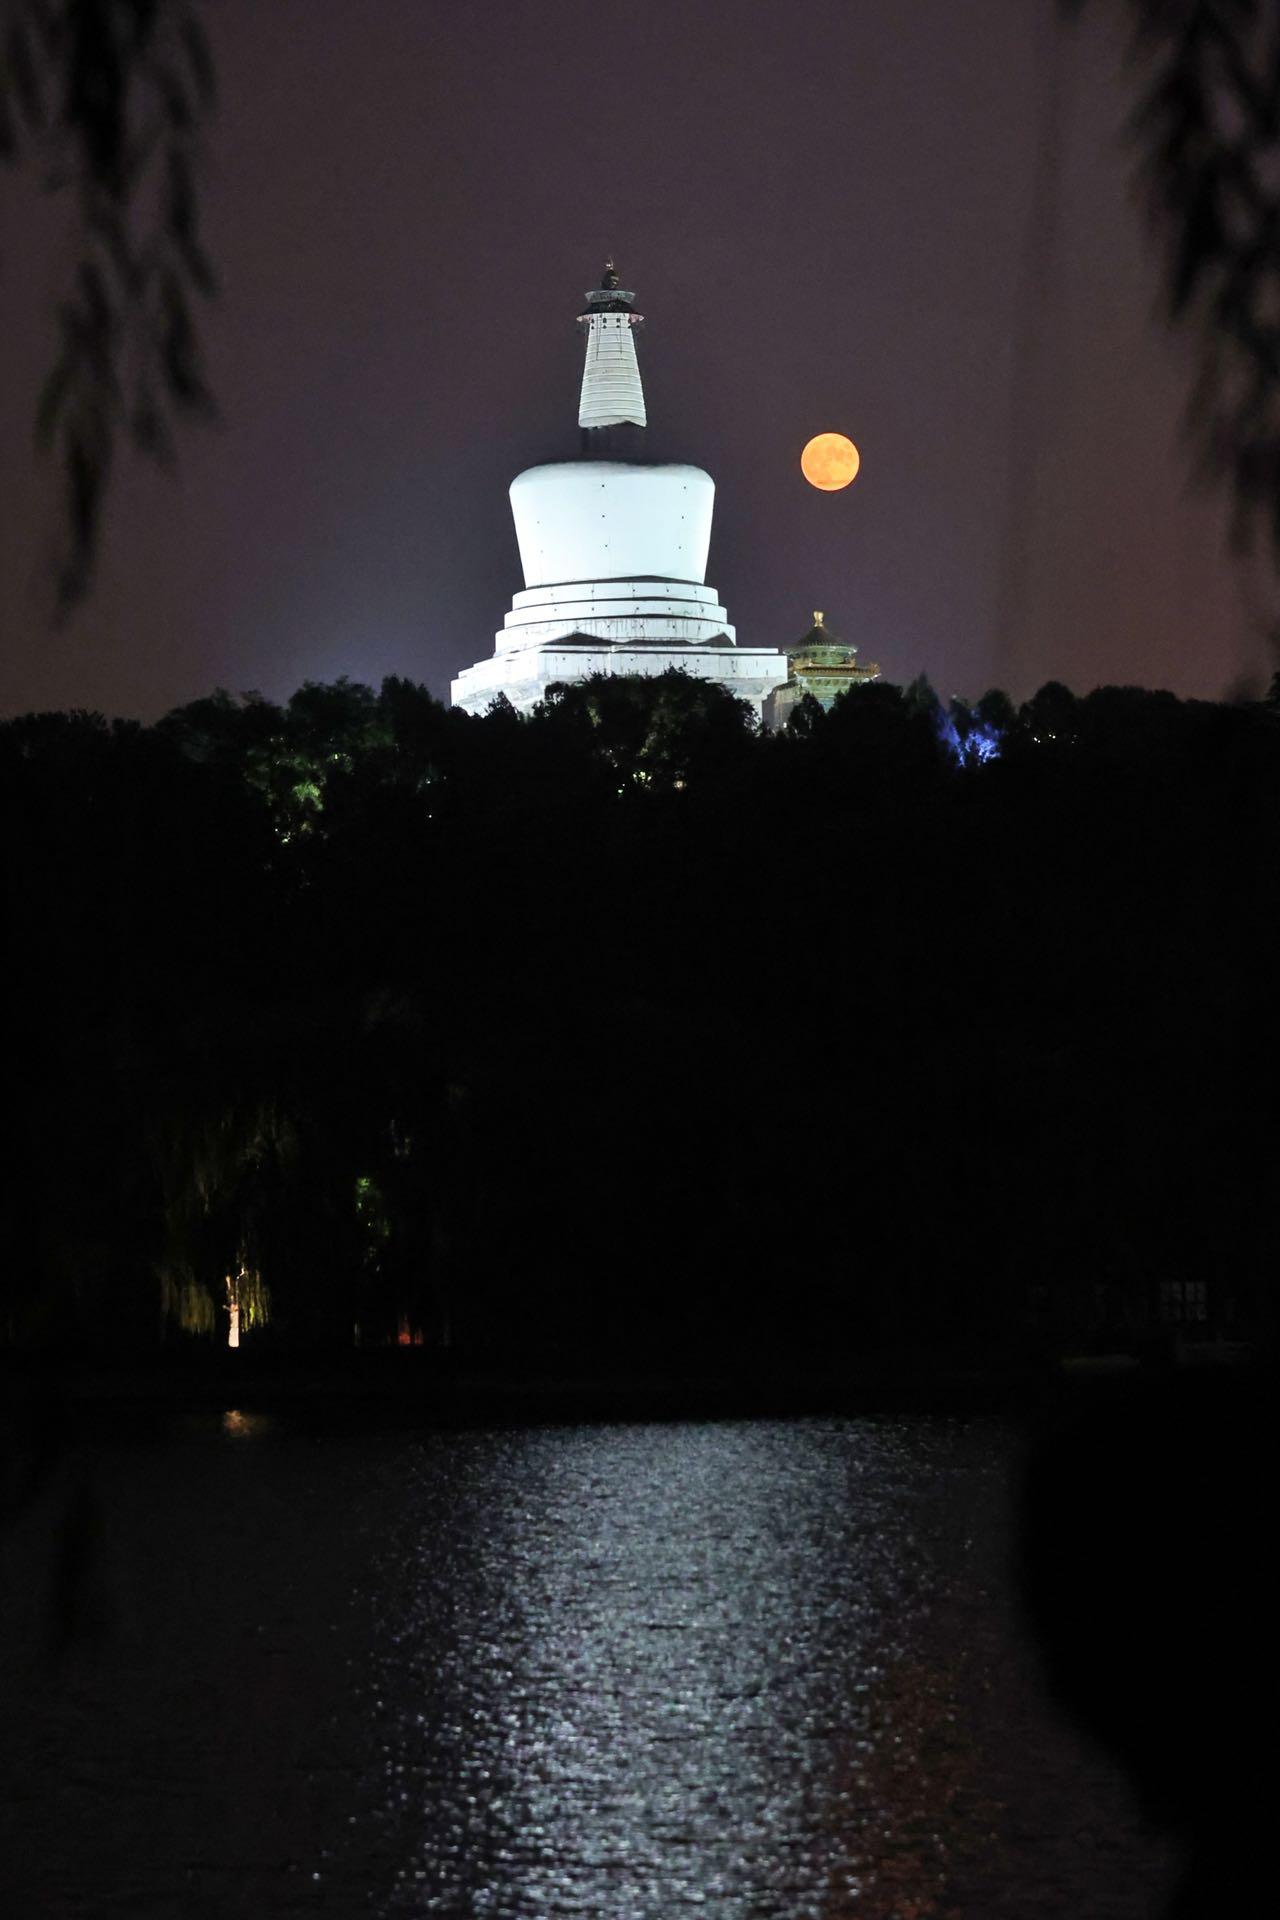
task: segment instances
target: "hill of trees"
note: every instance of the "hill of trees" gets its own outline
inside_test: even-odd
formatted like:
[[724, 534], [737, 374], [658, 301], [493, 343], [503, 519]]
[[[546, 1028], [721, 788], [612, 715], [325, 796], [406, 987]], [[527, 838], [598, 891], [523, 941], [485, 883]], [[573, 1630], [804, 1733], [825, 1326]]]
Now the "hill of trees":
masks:
[[217, 693], [146, 727], [83, 713], [32, 715], [0, 726], [0, 870], [5, 948], [0, 1340], [115, 1352], [226, 1337], [233, 1302], [246, 1340], [289, 1347], [416, 1337], [473, 1358], [526, 1365], [820, 1358], [900, 1343], [1144, 1340], [1163, 1319], [1265, 1337], [1276, 1258], [1272, 1173], [1280, 1153], [1280, 705], [1201, 705], [1131, 688], [942, 707], [927, 686], [854, 688], [828, 715], [808, 702], [784, 735], [764, 735], [720, 689], [670, 676], [566, 688], [532, 716], [450, 712], [411, 683], [306, 685], [284, 706]]

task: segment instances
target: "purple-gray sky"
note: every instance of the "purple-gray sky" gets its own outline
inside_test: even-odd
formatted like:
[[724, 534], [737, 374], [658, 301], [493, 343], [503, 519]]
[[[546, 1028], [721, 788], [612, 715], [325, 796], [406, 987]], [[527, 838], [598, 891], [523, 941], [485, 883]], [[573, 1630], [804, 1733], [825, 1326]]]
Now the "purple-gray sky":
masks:
[[[183, 434], [176, 481], [129, 461], [113, 490], [94, 595], [67, 626], [49, 625], [54, 479], [31, 455], [31, 411], [53, 349], [52, 310], [72, 256], [62, 205], [0, 178], [0, 324], [6, 344], [0, 424], [0, 712], [75, 705], [149, 717], [220, 685], [284, 696], [305, 678], [414, 676], [445, 696], [452, 673], [488, 652], [520, 577], [505, 488], [523, 465], [574, 452], [580, 298], [611, 249], [648, 322], [640, 343], [654, 452], [705, 464], [719, 488], [709, 574], [745, 643], [780, 644], [807, 628], [814, 606], [899, 682], [925, 670], [943, 693], [1137, 681], [1210, 697], [1273, 670], [1263, 632], [1276, 607], [1273, 576], [1227, 554], [1223, 501], [1194, 491], [1180, 428], [1194, 348], [1159, 319], [1157, 250], [1133, 198], [1123, 124], [1132, 97], [1120, 0], [1096, 0], [1080, 26], [1061, 27], [1054, 0], [644, 0], [224, 0], [207, 8], [223, 96], [210, 136], [204, 225], [224, 290], [201, 321], [223, 425]], [[863, 449], [863, 474], [844, 494], [818, 495], [798, 475], [800, 445], [823, 427], [847, 431]]]

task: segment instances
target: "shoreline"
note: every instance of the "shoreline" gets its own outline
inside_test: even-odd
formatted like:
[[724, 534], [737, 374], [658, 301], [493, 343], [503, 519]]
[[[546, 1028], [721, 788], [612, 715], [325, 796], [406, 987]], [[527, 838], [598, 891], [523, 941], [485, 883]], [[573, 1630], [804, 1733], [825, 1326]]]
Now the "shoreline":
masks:
[[1128, 1356], [994, 1356], [984, 1364], [967, 1355], [896, 1351], [818, 1370], [795, 1365], [658, 1368], [461, 1366], [432, 1351], [385, 1349], [356, 1355], [256, 1356], [223, 1351], [204, 1355], [159, 1356], [147, 1365], [105, 1365], [81, 1358], [8, 1354], [0, 1358], [0, 1385], [12, 1425], [26, 1420], [143, 1428], [184, 1416], [236, 1411], [278, 1417], [304, 1427], [461, 1429], [470, 1427], [589, 1423], [914, 1416], [1035, 1418], [1093, 1401], [1139, 1400], [1155, 1395], [1230, 1396], [1268, 1372], [1260, 1356], [1235, 1354], [1221, 1364], [1178, 1365], [1167, 1359], [1139, 1363]]

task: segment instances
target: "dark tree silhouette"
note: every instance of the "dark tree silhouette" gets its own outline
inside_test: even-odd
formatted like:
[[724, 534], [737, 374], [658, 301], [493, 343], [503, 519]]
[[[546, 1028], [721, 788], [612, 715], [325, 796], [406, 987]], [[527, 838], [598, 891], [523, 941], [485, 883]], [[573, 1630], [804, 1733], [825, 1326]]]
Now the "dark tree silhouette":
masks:
[[[0, 1347], [86, 1342], [104, 1354], [225, 1329], [232, 1290], [254, 1342], [381, 1341], [405, 1321], [435, 1344], [524, 1367], [578, 1355], [625, 1364], [785, 1354], [810, 1374], [894, 1343], [1137, 1343], [1163, 1335], [1190, 1285], [1219, 1331], [1269, 1338], [1274, 1239], [1268, 1172], [1280, 1147], [1280, 1034], [1274, 992], [1280, 912], [1280, 725], [1273, 705], [1214, 706], [1126, 688], [942, 706], [929, 685], [858, 687], [784, 735], [764, 735], [722, 689], [666, 675], [570, 688], [529, 716], [452, 712], [411, 684], [306, 686], [286, 703], [215, 695], [146, 728], [83, 715], [38, 715], [0, 725], [0, 927], [8, 986], [0, 1021]], [[999, 734], [994, 758], [965, 751], [979, 727]]]

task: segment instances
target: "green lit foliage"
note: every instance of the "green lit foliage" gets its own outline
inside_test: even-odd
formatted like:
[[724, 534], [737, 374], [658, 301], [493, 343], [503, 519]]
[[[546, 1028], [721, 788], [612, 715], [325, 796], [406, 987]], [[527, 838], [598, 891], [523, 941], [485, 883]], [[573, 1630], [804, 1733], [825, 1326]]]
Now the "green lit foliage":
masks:
[[367, 1174], [360, 1174], [355, 1181], [355, 1205], [366, 1247], [366, 1257], [370, 1263], [376, 1263], [378, 1254], [390, 1238], [391, 1226], [387, 1211], [385, 1197], [376, 1181]]
[[307, 682], [291, 699], [285, 711], [281, 731], [255, 772], [270, 802], [282, 841], [314, 831], [332, 780], [351, 773], [358, 760], [376, 748], [387, 746], [390, 735], [373, 690], [343, 678], [330, 686]]
[[589, 729], [593, 755], [616, 775], [619, 792], [681, 790], [704, 769], [740, 760], [759, 730], [750, 708], [717, 684], [675, 669], [653, 676], [612, 676], [596, 674], [576, 684], [552, 687], [532, 724], [558, 730]]
[[197, 763], [230, 769], [267, 806], [278, 842], [284, 846], [308, 840], [325, 829], [324, 815], [335, 790], [359, 775], [422, 796], [442, 778], [450, 733], [456, 733], [462, 716], [451, 715], [422, 688], [390, 677], [378, 692], [344, 677], [331, 684], [305, 683], [282, 708], [252, 691], [236, 697], [223, 691], [170, 713], [160, 724], [160, 731]]
[[[446, 1317], [443, 1306], [444, 1281], [438, 1253], [443, 1157], [439, 1145], [434, 1155], [420, 1152], [419, 1125], [439, 1143], [445, 1096], [442, 1088], [420, 1077], [424, 1063], [419, 1053], [416, 1067], [394, 1091], [397, 1105], [416, 1114], [413, 1131], [400, 1120], [377, 1120], [370, 1109], [362, 1117], [368, 1124], [363, 1130], [364, 1169], [355, 1177], [353, 1197], [357, 1228], [358, 1266], [353, 1293], [363, 1341], [391, 1339], [404, 1324], [441, 1330]], [[394, 1089], [385, 1076], [380, 1084], [384, 1100]], [[403, 1018], [395, 1020], [403, 1037]]]
[[262, 1330], [271, 1318], [271, 1294], [259, 1271], [249, 1266], [243, 1257], [237, 1263], [234, 1270], [226, 1276], [225, 1285], [227, 1304], [238, 1310], [241, 1332]]
[[823, 723], [824, 711], [821, 704], [812, 693], [806, 691], [787, 716], [785, 732], [789, 738], [809, 740], [819, 731]]
[[208, 1286], [197, 1279], [191, 1271], [172, 1263], [165, 1263], [160, 1274], [162, 1312], [185, 1334], [205, 1338], [213, 1338], [216, 1328], [216, 1310], [213, 1296]]
[[296, 1128], [271, 1103], [243, 1105], [229, 1104], [203, 1115], [169, 1114], [153, 1134], [152, 1153], [161, 1199], [163, 1245], [157, 1262], [163, 1312], [185, 1332], [206, 1335], [214, 1331], [217, 1310], [232, 1299], [241, 1309], [241, 1327], [264, 1324], [269, 1314], [270, 1296], [259, 1269], [259, 1246], [277, 1186], [297, 1154]]

